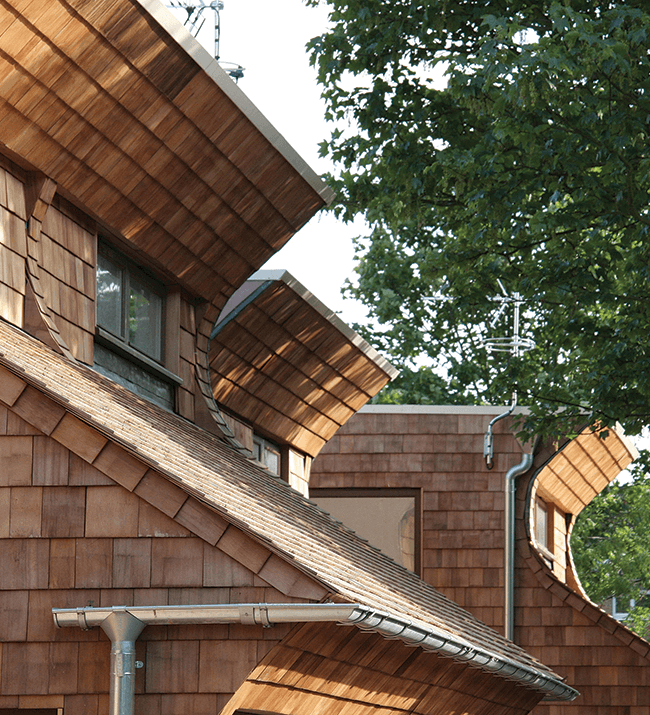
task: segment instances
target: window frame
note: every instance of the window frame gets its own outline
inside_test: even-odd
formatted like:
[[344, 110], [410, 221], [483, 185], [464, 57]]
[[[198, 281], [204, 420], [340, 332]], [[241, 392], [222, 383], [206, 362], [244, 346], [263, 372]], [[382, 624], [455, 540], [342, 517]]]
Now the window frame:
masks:
[[404, 497], [414, 498], [414, 563], [413, 572], [422, 578], [422, 552], [423, 534], [422, 529], [423, 525], [422, 512], [422, 489], [415, 487], [360, 487], [348, 488], [344, 487], [338, 488], [309, 488], [309, 499], [315, 501], [318, 497], [327, 498], [360, 498], [367, 497], [371, 498]]
[[[556, 558], [554, 554], [554, 528], [555, 506], [552, 502], [546, 501], [536, 494], [533, 508], [534, 522], [533, 535], [535, 544], [540, 554], [550, 568], [552, 568]], [[540, 542], [539, 515], [540, 511], [544, 513], [545, 526], [543, 535], [544, 540]]]
[[[283, 450], [279, 445], [266, 438], [254, 431], [253, 432], [252, 440], [253, 442], [253, 458], [265, 467], [272, 474], [282, 478], [282, 470], [283, 466], [286, 461], [283, 457]], [[277, 471], [273, 470], [264, 457], [265, 453], [270, 453], [277, 456]]]
[[[183, 384], [183, 379], [172, 370], [179, 367], [180, 332], [180, 289], [176, 286], [168, 286], [150, 274], [147, 270], [116, 248], [102, 235], [98, 235], [95, 275], [97, 280], [100, 256], [104, 255], [121, 272], [120, 321], [121, 336], [99, 322], [97, 294], [98, 286], [95, 292], [95, 345], [100, 346], [120, 360], [150, 375], [154, 382], [168, 385], [170, 399], [156, 400], [149, 391], [143, 392], [136, 387], [145, 384], [126, 378], [124, 373], [109, 368], [95, 357], [92, 362], [96, 370], [130, 389], [136, 394], [174, 412], [178, 411], [178, 396], [176, 388]], [[130, 295], [130, 275], [135, 277], [136, 281], [160, 297], [159, 345], [160, 360], [131, 345], [128, 339], [128, 314]]]

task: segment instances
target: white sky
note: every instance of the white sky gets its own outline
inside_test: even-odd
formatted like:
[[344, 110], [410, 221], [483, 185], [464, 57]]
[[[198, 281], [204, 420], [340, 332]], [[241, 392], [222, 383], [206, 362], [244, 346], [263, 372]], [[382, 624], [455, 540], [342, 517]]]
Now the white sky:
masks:
[[[319, 174], [328, 171], [330, 164], [318, 156], [318, 144], [329, 136], [328, 128], [324, 120], [324, 108], [315, 71], [310, 65], [305, 45], [313, 37], [323, 32], [328, 19], [325, 7], [309, 8], [300, 0], [225, 0], [221, 14], [220, 60], [241, 65], [245, 68], [244, 78], [239, 81], [239, 86], [266, 117], [310, 166]], [[340, 293], [342, 283], [353, 274], [353, 251], [351, 239], [356, 230], [335, 220], [331, 214], [318, 214], [279, 252], [266, 264], [264, 268], [286, 269], [329, 308], [337, 312], [346, 323], [363, 320], [364, 310], [352, 301], [344, 301]], [[206, 21], [199, 38], [209, 52], [213, 52], [213, 13], [205, 12]]]

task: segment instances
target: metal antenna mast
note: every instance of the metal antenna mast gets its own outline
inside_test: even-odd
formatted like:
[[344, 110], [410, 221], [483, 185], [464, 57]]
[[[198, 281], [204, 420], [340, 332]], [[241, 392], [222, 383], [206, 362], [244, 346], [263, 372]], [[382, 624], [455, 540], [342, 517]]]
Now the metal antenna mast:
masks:
[[213, 15], [214, 21], [214, 57], [227, 73], [231, 77], [237, 81], [244, 76], [244, 67], [235, 63], [228, 63], [220, 61], [220, 37], [221, 33], [220, 18], [220, 11], [224, 9], [224, 0], [168, 0], [168, 8], [175, 10], [182, 10], [187, 14], [182, 23], [196, 39], [203, 28], [206, 19], [205, 14], [210, 11]]
[[[509, 305], [513, 305], [513, 335], [506, 337], [485, 339], [483, 343], [489, 353], [494, 352], [509, 352], [513, 357], [518, 357], [523, 353], [533, 348], [536, 344], [530, 339], [520, 337], [520, 309], [523, 302], [521, 294], [516, 292], [510, 297], [500, 279], [496, 279], [502, 294], [491, 299], [501, 304], [489, 325], [490, 329], [494, 328], [499, 319]], [[517, 392], [515, 388], [512, 395], [512, 402], [510, 407], [507, 411], [493, 419], [489, 424], [484, 439], [484, 456], [488, 470], [493, 468], [493, 425], [500, 420], [512, 414], [517, 405]]]

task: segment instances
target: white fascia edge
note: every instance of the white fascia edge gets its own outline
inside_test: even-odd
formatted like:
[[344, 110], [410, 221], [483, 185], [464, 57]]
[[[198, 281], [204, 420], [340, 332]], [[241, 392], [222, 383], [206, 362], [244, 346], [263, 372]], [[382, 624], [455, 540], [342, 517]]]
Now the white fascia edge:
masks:
[[112, 614], [127, 613], [144, 625], [150, 625], [237, 623], [268, 626], [278, 623], [301, 622], [337, 622], [343, 625], [355, 625], [362, 630], [375, 632], [389, 639], [398, 639], [410, 646], [418, 646], [427, 651], [462, 662], [521, 684], [545, 695], [544, 701], [552, 700], [571, 701], [579, 695], [578, 691], [548, 674], [471, 644], [463, 639], [449, 634], [431, 625], [409, 620], [359, 604], [231, 604], [127, 607], [123, 606], [104, 608], [87, 607], [67, 609], [51, 609], [56, 627], [79, 627], [86, 629], [102, 625]]

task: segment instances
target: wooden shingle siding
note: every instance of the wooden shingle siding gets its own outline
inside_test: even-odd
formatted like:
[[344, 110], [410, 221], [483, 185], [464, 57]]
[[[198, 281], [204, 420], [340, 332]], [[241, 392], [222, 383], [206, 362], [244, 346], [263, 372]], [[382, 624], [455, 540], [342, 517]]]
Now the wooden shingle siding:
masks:
[[[99, 630], [54, 629], [51, 608], [93, 605], [254, 602], [305, 600], [308, 579], [284, 561], [267, 571], [272, 584], [257, 575], [273, 557], [269, 551], [201, 505], [156, 472], [135, 466], [137, 461], [118, 448], [102, 451], [92, 429], [66, 412], [52, 436], [11, 434], [8, 408], [2, 407], [3, 426], [0, 446], [0, 708], [55, 702], [67, 712], [104, 714], [107, 703], [110, 643]], [[138, 657], [147, 665], [137, 674], [138, 712], [163, 715], [171, 704], [184, 704], [192, 713], [217, 703], [224, 704], [261, 658], [287, 633], [289, 627], [178, 626], [147, 629], [137, 644]], [[128, 490], [114, 482], [85, 460], [92, 460], [109, 473], [121, 468], [128, 471]], [[73, 444], [75, 435], [92, 446], [69, 451], [61, 442]], [[319, 601], [327, 592], [312, 585], [311, 596]], [[41, 422], [34, 410], [22, 410], [25, 417]], [[11, 381], [5, 380], [9, 395], [17, 393]], [[180, 514], [190, 529], [170, 518]], [[216, 547], [196, 535], [205, 535]], [[19, 428], [22, 420], [12, 421]]]
[[23, 327], [24, 315], [25, 275], [25, 260], [27, 253], [25, 222], [24, 184], [7, 169], [8, 163], [0, 160], [0, 307], [0, 317], [19, 327]]
[[[487, 471], [483, 458], [483, 434], [493, 414], [472, 412], [472, 408], [367, 407], [348, 421], [330, 441], [312, 465], [310, 488], [416, 487], [422, 490], [423, 518], [423, 578], [494, 628], [503, 628], [503, 495], [505, 471], [521, 461], [522, 449], [505, 420], [495, 424], [495, 468]], [[567, 554], [567, 512], [573, 515], [569, 527], [579, 512], [633, 457], [628, 443], [614, 434], [603, 441], [587, 431], [556, 454], [554, 449], [540, 451], [533, 471], [517, 480], [517, 554], [515, 584], [515, 641], [560, 673], [583, 694], [574, 703], [538, 705], [532, 712], [536, 715], [620, 715], [624, 712], [642, 715], [650, 705], [650, 644], [632, 633], [586, 599], [580, 591]], [[550, 548], [554, 558], [550, 568], [531, 545], [528, 527], [536, 495], [542, 496], [548, 506]]]
[[289, 714], [305, 708], [322, 713], [383, 713], [394, 715], [410, 713], [427, 714], [454, 712], [481, 715], [526, 713], [533, 707], [539, 698], [504, 681], [496, 687], [489, 677], [465, 666], [419, 650], [390, 649], [379, 635], [329, 624], [317, 627], [310, 625], [296, 627], [253, 671], [245, 684], [227, 705], [222, 715], [233, 715], [238, 709]]
[[[551, 672], [457, 606], [336, 524], [279, 479], [274, 479], [221, 441], [188, 422], [121, 389], [83, 365], [67, 360], [11, 327], [0, 323], [5, 345], [1, 362], [30, 381], [17, 398], [12, 392], [13, 407], [7, 413], [20, 409], [23, 418], [16, 424], [23, 436], [44, 436], [23, 433], [30, 419], [54, 435], [68, 412], [109, 439], [93, 461], [93, 469], [84, 474], [78, 467], [80, 457], [70, 452], [70, 475], [76, 470], [76, 487], [86, 483], [86, 503], [96, 507], [100, 500], [88, 495], [89, 490], [114, 488], [96, 481], [97, 472], [110, 476], [125, 488], [126, 511], [136, 517], [129, 504], [132, 499], [142, 499], [136, 489], [150, 472], [159, 473], [186, 491], [191, 498], [180, 505], [175, 520], [183, 513], [183, 526], [192, 534], [168, 536], [170, 516], [160, 513], [160, 532], [156, 531], [153, 507], [146, 508], [147, 537], [143, 534], [142, 503], [138, 504], [137, 538], [131, 527], [113, 516], [108, 520], [120, 533], [113, 536], [102, 530], [92, 536], [76, 537], [74, 560], [75, 587], [100, 591], [94, 603], [154, 602], [194, 598], [214, 579], [213, 560], [206, 562], [206, 548], [213, 548], [208, 541], [231, 538], [223, 520], [245, 531], [270, 552], [266, 559], [263, 550], [256, 565], [248, 561], [249, 574], [244, 586], [227, 589], [229, 599], [236, 601], [283, 600], [322, 600], [332, 593], [352, 602], [359, 600], [376, 609], [388, 609], [401, 617], [431, 622], [452, 637], [461, 634], [482, 649], [488, 649], [555, 678]], [[115, 548], [114, 540], [139, 538], [151, 540], [151, 599], [144, 588], [128, 590], [120, 579], [136, 565], [124, 562], [123, 552]], [[46, 405], [53, 401], [64, 409], [62, 414], [49, 410], [45, 422], [40, 412], [24, 407], [37, 404], [30, 390], [47, 393]], [[247, 626], [229, 628], [230, 638], [242, 639]], [[160, 544], [174, 538], [176, 550]], [[266, 644], [280, 631], [261, 636]], [[147, 563], [146, 546], [137, 561]], [[242, 570], [231, 569], [233, 581]], [[168, 577], [175, 586], [163, 583]], [[30, 575], [16, 574], [24, 580]]]
[[[7, 168], [0, 166], [0, 198], [4, 195], [4, 205], [0, 202], [0, 220], [4, 225], [4, 243], [0, 243], [0, 299], [4, 290], [20, 293], [20, 315], [14, 315], [14, 298], [0, 301], [10, 312], [2, 315], [8, 320], [57, 349], [57, 335], [70, 356], [92, 366], [96, 323], [95, 310], [97, 234], [95, 222], [56, 196], [53, 205], [45, 207], [42, 229], [30, 228], [30, 277], [34, 290], [28, 286], [26, 298], [25, 254], [26, 229], [24, 220], [7, 209], [7, 184], [11, 184], [12, 207], [24, 212], [24, 194], [30, 190], [30, 175], [5, 161]], [[165, 343], [166, 367], [180, 376], [183, 382], [177, 389], [177, 411], [185, 418], [193, 420], [195, 407], [195, 331], [194, 308], [177, 285], [169, 289], [165, 312]], [[16, 200], [22, 193], [23, 202]]]

